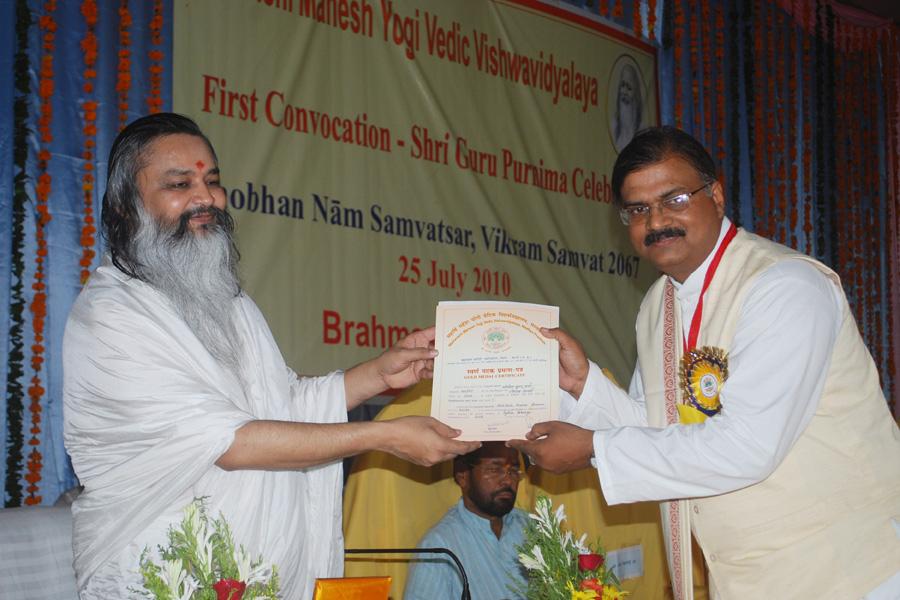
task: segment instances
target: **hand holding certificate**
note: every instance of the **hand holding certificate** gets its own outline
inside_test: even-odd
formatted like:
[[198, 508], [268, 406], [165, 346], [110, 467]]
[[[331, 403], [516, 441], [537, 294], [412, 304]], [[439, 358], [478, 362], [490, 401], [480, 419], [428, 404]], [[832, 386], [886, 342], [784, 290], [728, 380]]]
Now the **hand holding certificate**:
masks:
[[458, 440], [503, 441], [516, 438], [523, 438], [535, 423], [556, 420], [558, 416], [559, 343], [540, 334], [540, 328], [558, 327], [559, 307], [513, 302], [440, 302], [437, 308], [435, 347], [439, 353], [435, 360], [431, 415], [440, 421], [463, 432]]

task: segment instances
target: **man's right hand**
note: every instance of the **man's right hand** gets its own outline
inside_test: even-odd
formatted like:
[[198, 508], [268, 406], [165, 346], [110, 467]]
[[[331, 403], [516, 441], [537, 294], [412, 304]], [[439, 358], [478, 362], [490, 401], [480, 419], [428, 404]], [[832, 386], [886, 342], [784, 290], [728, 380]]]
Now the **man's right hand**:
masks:
[[461, 432], [446, 425], [431, 417], [421, 416], [408, 416], [380, 422], [385, 427], [385, 439], [380, 449], [413, 463], [425, 466], [430, 466], [453, 458], [458, 455], [465, 454], [479, 448], [482, 442], [474, 441], [466, 442], [454, 440]]
[[541, 333], [546, 337], [557, 340], [560, 346], [559, 353], [560, 368], [559, 377], [559, 386], [577, 399], [581, 396], [589, 371], [589, 364], [581, 344], [573, 337], [559, 328], [549, 329], [541, 327]]

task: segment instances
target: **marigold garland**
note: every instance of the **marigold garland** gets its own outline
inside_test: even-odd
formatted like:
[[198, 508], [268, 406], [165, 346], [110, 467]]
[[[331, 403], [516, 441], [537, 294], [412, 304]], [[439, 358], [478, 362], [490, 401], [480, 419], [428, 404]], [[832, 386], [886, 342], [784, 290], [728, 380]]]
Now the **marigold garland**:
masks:
[[[764, 162], [765, 149], [764, 145], [766, 132], [763, 113], [765, 100], [763, 88], [762, 78], [754, 78], [752, 82], [753, 86], [752, 107], [754, 122], [753, 133], [754, 139], [751, 148], [754, 166], [753, 227], [754, 231], [764, 236], [763, 218], [765, 214], [763, 178], [765, 173], [765, 166]], [[763, 32], [760, 17], [753, 18], [753, 54], [753, 64], [764, 65]], [[755, 9], [761, 9], [761, 0], [756, 0], [753, 5]]]
[[[734, 58], [735, 62], [742, 65], [742, 72], [740, 76], [741, 88], [745, 99], [747, 120], [751, 124], [746, 129], [749, 152], [748, 161], [752, 162], [755, 158], [754, 151], [758, 138], [754, 120], [756, 111], [755, 80], [755, 69], [753, 60], [755, 45], [755, 19], [752, 0], [744, 0], [740, 3], [741, 39], [740, 47], [736, 42]], [[751, 207], [749, 224], [745, 225], [754, 232], [755, 225], [754, 200], [757, 188], [755, 178], [751, 175], [745, 185], [749, 192], [745, 202]], [[735, 161], [740, 155], [740, 144], [738, 119], [732, 119], [736, 138], [732, 141], [735, 152]], [[735, 189], [740, 189], [739, 182], [740, 165], [737, 161], [734, 167], [735, 177], [733, 183]], [[742, 54], [744, 60], [739, 60]]]
[[788, 226], [789, 230], [788, 241], [791, 248], [798, 249], [797, 229], [799, 212], [798, 207], [799, 198], [797, 194], [797, 186], [799, 178], [797, 143], [797, 123], [798, 119], [797, 108], [797, 28], [796, 24], [789, 23], [786, 28], [786, 36], [788, 40], [788, 48], [790, 63], [790, 71], [788, 77], [788, 103], [790, 114], [788, 121], [788, 152], [790, 168], [788, 182], [790, 191], [787, 200], [790, 206]]
[[787, 154], [786, 129], [788, 121], [792, 121], [791, 106], [781, 108], [787, 82], [786, 63], [786, 18], [783, 11], [776, 9], [778, 38], [777, 45], [776, 74], [777, 92], [773, 98], [773, 102], [776, 108], [775, 117], [777, 125], [775, 138], [776, 146], [775, 161], [777, 165], [775, 172], [777, 178], [776, 187], [775, 205], [778, 209], [773, 211], [776, 223], [772, 230], [776, 240], [787, 245], [789, 238], [786, 231], [787, 200]]
[[84, 80], [83, 91], [85, 98], [81, 104], [83, 123], [84, 148], [82, 153], [83, 165], [82, 183], [83, 205], [83, 221], [80, 239], [82, 253], [80, 261], [80, 283], [84, 286], [89, 276], [95, 253], [95, 236], [96, 230], [94, 216], [94, 155], [96, 144], [97, 103], [94, 99], [94, 81], [97, 77], [96, 66], [98, 54], [98, 39], [96, 35], [96, 26], [98, 19], [98, 6], [96, 0], [82, 0], [81, 11], [86, 27], [85, 34], [80, 45], [82, 50], [84, 66], [83, 76]]
[[697, 13], [697, 4], [698, 0], [690, 0], [689, 4], [690, 12], [689, 26], [688, 30], [689, 34], [689, 51], [688, 55], [691, 78], [691, 95], [692, 103], [690, 106], [693, 116], [693, 131], [699, 139], [703, 137], [699, 134], [701, 130], [701, 117], [700, 104], [698, 100], [702, 100], [700, 93], [700, 77], [701, 69], [700, 44]]
[[763, 230], [766, 237], [774, 238], [776, 233], [776, 210], [777, 206], [775, 180], [777, 174], [775, 169], [776, 151], [776, 144], [775, 135], [779, 116], [776, 98], [776, 83], [778, 74], [776, 66], [775, 43], [774, 6], [768, 5], [766, 9], [765, 27], [766, 31], [766, 49], [765, 57], [766, 71], [771, 75], [766, 78], [765, 95], [766, 138], [765, 151], [765, 170], [763, 174], [766, 184], [765, 206], [766, 224]]
[[674, 2], [673, 45], [674, 79], [675, 90], [674, 95], [674, 118], [676, 127], [683, 128], [683, 115], [684, 111], [683, 92], [683, 71], [682, 62], [683, 58], [684, 28], [685, 21], [684, 10], [681, 2]]
[[712, 50], [711, 39], [713, 35], [712, 31], [711, 14], [709, 0], [700, 0], [700, 32], [702, 47], [702, 56], [703, 90], [702, 94], [703, 110], [703, 137], [707, 148], [712, 148], [714, 142], [712, 128], [712, 87], [713, 83], [712, 64]]
[[656, 0], [648, 0], [647, 3], [648, 8], [647, 19], [647, 24], [648, 36], [650, 40], [656, 40], [656, 16], [657, 4]]
[[[728, 16], [729, 29], [728, 44], [728, 73], [729, 89], [732, 93], [732, 97], [740, 98], [744, 81], [741, 75], [740, 49], [742, 41], [744, 25], [739, 26], [742, 20], [740, 16], [740, 6], [736, 3], [732, 3]], [[741, 194], [741, 181], [740, 176], [741, 154], [740, 137], [741, 125], [738, 118], [727, 118], [724, 109], [720, 115], [727, 123], [730, 154], [722, 159], [722, 165], [727, 159], [729, 166], [729, 193], [735, 198], [739, 198]], [[731, 213], [732, 221], [739, 227], [743, 226], [739, 202], [731, 203]], [[738, 109], [733, 109], [731, 114], [738, 114]]]
[[[837, 262], [832, 265], [837, 272], [850, 275], [848, 268], [852, 261], [852, 249], [848, 244], [839, 242], [844, 236], [843, 229], [848, 228], [850, 216], [848, 212], [850, 207], [844, 202], [835, 207], [837, 222], [842, 230], [835, 232], [839, 239], [836, 250]], [[846, 135], [836, 137], [832, 151], [838, 164], [846, 165], [837, 174], [837, 195], [843, 195], [847, 187], [848, 171], [852, 166], [852, 159], [849, 153], [849, 148], [852, 143]], [[848, 122], [851, 117], [850, 99], [844, 90], [838, 89], [835, 95], [836, 100], [835, 107], [837, 120], [841, 122]], [[848, 276], [843, 283], [848, 299], [852, 305], [854, 288], [853, 279]], [[834, 68], [843, 71], [845, 67], [843, 58], [839, 52], [835, 57]], [[846, 73], [841, 75], [846, 78]]]
[[[888, 188], [888, 198], [896, 199], [900, 193], [900, 157], [897, 152], [900, 147], [900, 50], [896, 34], [885, 34], [883, 44], [882, 81], [889, 82], [886, 86], [886, 114], [889, 175]], [[900, 344], [900, 333], [894, 329], [899, 321], [895, 318], [889, 318], [887, 322], [888, 329], [885, 336], [888, 341], [887, 371], [891, 378], [889, 388], [893, 390], [890, 401], [893, 413], [897, 411], [896, 401], [900, 393], [900, 383], [895, 377], [897, 373], [896, 350]], [[891, 256], [894, 261], [900, 261], [900, 211], [895, 200], [889, 203], [887, 240], [892, 240], [892, 249]], [[890, 269], [886, 313], [892, 316], [898, 314], [895, 310], [900, 310], [895, 301], [900, 293], [900, 277], [896, 269]]]
[[119, 44], [116, 89], [118, 96], [119, 122], [119, 130], [124, 129], [128, 119], [129, 101], [128, 97], [131, 86], [131, 41], [130, 28], [132, 24], [132, 17], [128, 5], [128, 0], [122, 0], [118, 9], [119, 19]]
[[642, 24], [641, 9], [641, 0], [634, 0], [632, 8], [633, 25], [634, 33], [637, 37], [643, 36]]
[[[873, 268], [865, 270], [871, 281], [865, 286], [869, 296], [868, 309], [869, 317], [872, 323], [872, 337], [879, 366], [883, 365], [883, 342], [880, 335], [881, 315], [879, 309], [883, 302], [883, 297], [878, 293], [882, 288], [879, 284], [881, 269], [881, 249], [872, 236], [867, 234], [865, 240], [868, 247], [867, 256], [872, 257]], [[867, 217], [869, 231], [883, 229], [875, 216], [881, 213], [881, 188], [877, 166], [875, 160], [865, 160], [869, 175], [867, 187], [871, 194], [872, 205]], [[875, 94], [869, 94], [864, 97], [868, 104], [867, 129], [869, 141], [865, 147], [873, 149], [878, 147], [879, 133], [877, 129], [878, 101]], [[873, 37], [867, 38], [867, 64], [866, 75], [868, 90], [876, 87], [874, 74], [878, 72], [877, 49]]]
[[[814, 220], [815, 244], [816, 257], [822, 260], [826, 260], [826, 229], [825, 224], [826, 206], [825, 187], [827, 166], [825, 156], [826, 141], [827, 133], [823, 130], [827, 125], [826, 108], [826, 78], [825, 49], [824, 16], [825, 8], [822, 3], [817, 2], [815, 17], [815, 67], [816, 71], [815, 88], [816, 105], [815, 110], [816, 119], [815, 130], [819, 134], [814, 137], [815, 159], [815, 193], [813, 197], [815, 211], [813, 215]], [[830, 262], [835, 265], [835, 260]]]
[[154, 114], [160, 112], [163, 104], [161, 91], [162, 85], [163, 62], [164, 54], [160, 48], [163, 42], [162, 36], [163, 22], [163, 0], [155, 0], [149, 27], [151, 34], [151, 43], [152, 49], [148, 51], [149, 65], [149, 91], [146, 101], [149, 113]]
[[[873, 261], [873, 268], [868, 271], [872, 282], [867, 287], [870, 293], [869, 309], [872, 322], [872, 338], [876, 362], [881, 368], [885, 363], [885, 340], [882, 326], [886, 313], [882, 309], [886, 300], [885, 288], [878, 284], [882, 270], [882, 250], [871, 236], [868, 241], [870, 249], [869, 254]], [[872, 207], [869, 220], [871, 229], [881, 231], [880, 239], [884, 239], [885, 226], [874, 217], [883, 213], [881, 190], [885, 188], [879, 183], [879, 173], [873, 161], [868, 161], [870, 176], [868, 188], [872, 191]], [[869, 103], [869, 130], [870, 142], [866, 147], [875, 148], [878, 141], [879, 134], [876, 126], [879, 107], [878, 100], [873, 93], [866, 96]], [[869, 56], [867, 74], [873, 78], [879, 71], [878, 48], [878, 34], [870, 40], [868, 51]], [[876, 85], [873, 80], [869, 85]]]
[[25, 505], [36, 505], [42, 502], [39, 483], [42, 479], [42, 456], [39, 451], [42, 417], [41, 401], [45, 393], [41, 373], [44, 361], [44, 328], [47, 311], [47, 302], [44, 266], [48, 252], [46, 236], [46, 227], [50, 220], [49, 199], [52, 187], [52, 179], [47, 167], [51, 157], [48, 147], [53, 140], [51, 127], [52, 121], [52, 100], [54, 92], [54, 77], [53, 58], [57, 25], [53, 16], [57, 6], [55, 0], [47, 0], [43, 5], [43, 13], [38, 21], [42, 50], [38, 84], [38, 93], [40, 100], [40, 112], [38, 127], [40, 149], [38, 153], [38, 174], [36, 186], [36, 203], [35, 235], [37, 246], [33, 286], [34, 294], [31, 305], [33, 336], [31, 366], [34, 373], [27, 391], [30, 401], [31, 425], [28, 445], [32, 447], [26, 466], [27, 495], [25, 499]]
[[715, 77], [716, 117], [717, 132], [715, 138], [715, 151], [718, 164], [721, 173], [726, 173], [725, 167], [727, 158], [726, 149], [727, 132], [726, 128], [725, 81], [725, 67], [726, 63], [725, 56], [725, 43], [724, 32], [725, 28], [724, 9], [718, 3], [715, 7], [714, 26], [715, 55], [718, 72]]
[[[803, 250], [805, 254], [812, 255], [813, 251], [812, 182], [812, 163], [813, 153], [809, 150], [813, 148], [812, 137], [813, 128], [812, 121], [814, 91], [812, 85], [812, 69], [811, 36], [809, 32], [804, 31], [802, 43], [802, 82], [803, 90], [802, 99], [803, 107], [802, 136], [804, 152], [802, 153], [803, 165], [803, 172], [802, 195], [804, 211], [803, 223], [804, 240], [805, 246]], [[805, 10], [812, 10], [811, 3], [803, 6]], [[807, 23], [812, 22], [812, 17], [808, 15], [804, 19]]]
[[[839, 163], [846, 166], [842, 169], [843, 183], [836, 188], [834, 196], [836, 200], [853, 194], [854, 203], [836, 202], [839, 216], [838, 222], [842, 230], [838, 234], [838, 245], [848, 247], [848, 261], [841, 272], [849, 286], [850, 304], [857, 322], [862, 324], [862, 316], [860, 298], [861, 286], [859, 262], [861, 255], [858, 236], [860, 228], [858, 208], [861, 198], [856, 195], [856, 184], [860, 176], [860, 132], [861, 128], [858, 96], [845, 88], [835, 88], [837, 91], [844, 91], [844, 103], [847, 109], [848, 123], [853, 122], [856, 126], [845, 128], [845, 137], [848, 150], [847, 162]], [[859, 66], [855, 64], [855, 58], [845, 61], [844, 52], [835, 52], [836, 69], [839, 62], [845, 64], [848, 71], [845, 76], [848, 86], [858, 86]]]
[[[856, 197], [864, 199], [862, 203], [856, 202], [858, 233], [857, 247], [860, 258], [860, 265], [872, 262], [874, 250], [871, 243], [871, 235], [873, 224], [871, 220], [871, 208], [877, 188], [871, 187], [873, 161], [870, 154], [875, 142], [871, 135], [872, 117], [868, 100], [871, 96], [857, 95], [860, 116], [863, 126], [857, 134], [860, 140], [859, 157], [859, 177], [856, 182]], [[874, 287], [873, 270], [868, 268], [859, 268], [858, 280], [860, 285], [859, 292], [860, 308], [865, 329], [864, 336], [869, 340], [872, 334], [871, 319], [871, 293]], [[853, 26], [850, 31], [856, 35], [858, 51], [863, 68], [856, 74], [861, 87], [856, 89], [872, 89], [872, 83], [869, 78], [869, 53], [868, 45], [861, 28]], [[847, 203], [853, 196], [847, 196], [838, 200]]]

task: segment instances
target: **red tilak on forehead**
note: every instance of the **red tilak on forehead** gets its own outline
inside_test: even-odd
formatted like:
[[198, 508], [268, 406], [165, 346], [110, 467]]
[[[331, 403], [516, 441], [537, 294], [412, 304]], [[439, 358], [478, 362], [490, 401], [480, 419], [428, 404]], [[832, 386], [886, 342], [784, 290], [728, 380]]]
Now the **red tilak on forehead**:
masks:
[[202, 170], [205, 165], [206, 164], [202, 161], [198, 160], [196, 163], [198, 170]]

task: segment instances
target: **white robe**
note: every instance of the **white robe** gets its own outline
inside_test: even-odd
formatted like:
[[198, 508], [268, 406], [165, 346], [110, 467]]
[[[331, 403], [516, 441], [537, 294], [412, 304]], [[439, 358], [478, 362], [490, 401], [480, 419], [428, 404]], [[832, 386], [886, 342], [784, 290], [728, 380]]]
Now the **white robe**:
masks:
[[183, 507], [196, 497], [206, 497], [210, 516], [225, 515], [237, 543], [278, 568], [283, 598], [310, 597], [315, 577], [340, 577], [343, 563], [343, 541], [341, 527], [341, 461], [297, 471], [224, 471], [213, 464], [231, 445], [236, 430], [249, 421], [261, 419], [330, 423], [347, 421], [342, 372], [314, 378], [299, 378], [285, 363], [264, 319], [252, 300], [242, 293], [232, 305], [241, 342], [244, 385], [213, 358], [176, 312], [168, 299], [148, 285], [130, 278], [107, 262], [94, 273], [73, 307], [66, 328], [63, 347], [65, 443], [76, 473], [86, 489], [73, 505], [75, 570], [81, 598], [123, 598], [142, 583], [137, 568], [141, 550], [165, 542], [167, 528], [180, 522]]

